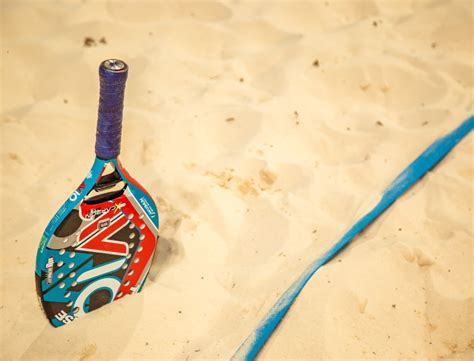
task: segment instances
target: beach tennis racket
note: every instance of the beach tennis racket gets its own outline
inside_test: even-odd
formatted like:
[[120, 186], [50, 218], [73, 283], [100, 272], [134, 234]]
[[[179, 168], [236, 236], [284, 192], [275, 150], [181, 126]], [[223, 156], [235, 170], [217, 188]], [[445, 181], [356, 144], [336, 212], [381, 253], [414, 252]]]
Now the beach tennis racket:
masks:
[[106, 304], [122, 298], [126, 295], [140, 292], [148, 274], [156, 248], [158, 235], [158, 213], [157, 208], [151, 196], [123, 167], [118, 158], [120, 151], [123, 105], [125, 86], [129, 67], [121, 60], [109, 59], [101, 63], [99, 68], [100, 84], [100, 96], [95, 150], [96, 158], [88, 175], [62, 206], [50, 221], [41, 239], [37, 254], [35, 277], [37, 294], [41, 305], [48, 319], [53, 326], [58, 327], [69, 323]]

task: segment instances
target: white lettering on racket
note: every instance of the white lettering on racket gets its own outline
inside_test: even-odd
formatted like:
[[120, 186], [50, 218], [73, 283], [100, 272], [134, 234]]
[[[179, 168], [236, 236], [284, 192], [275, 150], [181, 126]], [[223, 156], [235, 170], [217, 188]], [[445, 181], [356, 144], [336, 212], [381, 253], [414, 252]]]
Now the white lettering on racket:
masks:
[[67, 324], [73, 321], [75, 316], [67, 314], [64, 310], [62, 310], [56, 314], [55, 317], [58, 320], [64, 323], [65, 324]]

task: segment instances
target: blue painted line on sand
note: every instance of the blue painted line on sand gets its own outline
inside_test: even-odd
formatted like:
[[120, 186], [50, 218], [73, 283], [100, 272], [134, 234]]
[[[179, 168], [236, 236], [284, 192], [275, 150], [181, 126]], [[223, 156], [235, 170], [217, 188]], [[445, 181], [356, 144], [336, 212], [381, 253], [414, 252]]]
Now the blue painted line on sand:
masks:
[[474, 127], [474, 116], [471, 116], [450, 133], [437, 140], [418, 156], [389, 186], [384, 192], [380, 200], [375, 207], [356, 222], [327, 252], [310, 264], [302, 274], [285, 292], [272, 307], [257, 327], [244, 341], [233, 356], [231, 360], [253, 360], [264, 344], [271, 335], [305, 285], [316, 271], [331, 259], [342, 249], [359, 233], [382, 213], [405, 192], [450, 152]]

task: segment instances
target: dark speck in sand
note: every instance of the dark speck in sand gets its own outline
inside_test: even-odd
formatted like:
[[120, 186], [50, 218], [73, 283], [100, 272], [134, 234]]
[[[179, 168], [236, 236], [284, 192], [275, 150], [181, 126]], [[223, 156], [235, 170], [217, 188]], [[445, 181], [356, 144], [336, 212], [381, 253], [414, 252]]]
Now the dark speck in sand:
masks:
[[379, 121], [376, 121], [376, 124], [379, 126], [384, 126], [384, 125], [381, 121], [377, 120]]
[[436, 48], [437, 47], [437, 43], [435, 42], [434, 41], [431, 45], [432, 48]]
[[244, 82], [244, 78], [242, 76], [239, 80], [240, 82]]
[[95, 41], [92, 37], [85, 37], [84, 39], [83, 46], [86, 47], [90, 47], [95, 46], [97, 45]]
[[316, 67], [319, 67], [320, 63], [319, 65], [319, 60], [317, 59], [313, 61], [312, 65]]
[[425, 121], [420, 125], [424, 126], [428, 125], [429, 122], [427, 121]]
[[372, 25], [375, 27], [377, 27], [378, 23], [375, 21], [373, 21]]
[[[93, 37], [85, 37], [84, 39], [83, 46], [86, 47], [94, 47], [98, 45], [96, 41]], [[99, 43], [104, 45], [107, 44], [107, 41], [105, 37], [101, 37], [98, 41]]]
[[392, 308], [396, 308], [396, 304], [392, 304]]
[[231, 117], [230, 117], [226, 119], [226, 122], [231, 122], [235, 121], [235, 118]]
[[68, 104], [68, 99], [63, 99], [64, 104]]

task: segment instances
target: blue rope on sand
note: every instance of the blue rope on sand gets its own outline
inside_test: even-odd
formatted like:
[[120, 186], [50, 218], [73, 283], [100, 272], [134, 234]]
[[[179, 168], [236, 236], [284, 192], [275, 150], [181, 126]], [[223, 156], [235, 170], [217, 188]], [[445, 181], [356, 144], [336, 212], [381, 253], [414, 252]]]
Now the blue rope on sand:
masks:
[[471, 116], [450, 133], [437, 140], [422, 153], [396, 178], [384, 192], [381, 199], [375, 207], [361, 218], [345, 233], [341, 239], [324, 254], [307, 267], [303, 273], [286, 291], [278, 300], [262, 320], [258, 326], [244, 341], [233, 356], [231, 360], [253, 360], [279, 323], [303, 288], [315, 272], [322, 266], [330, 260], [360, 232], [380, 215], [408, 189], [422, 177], [452, 150], [474, 127], [474, 116]]

